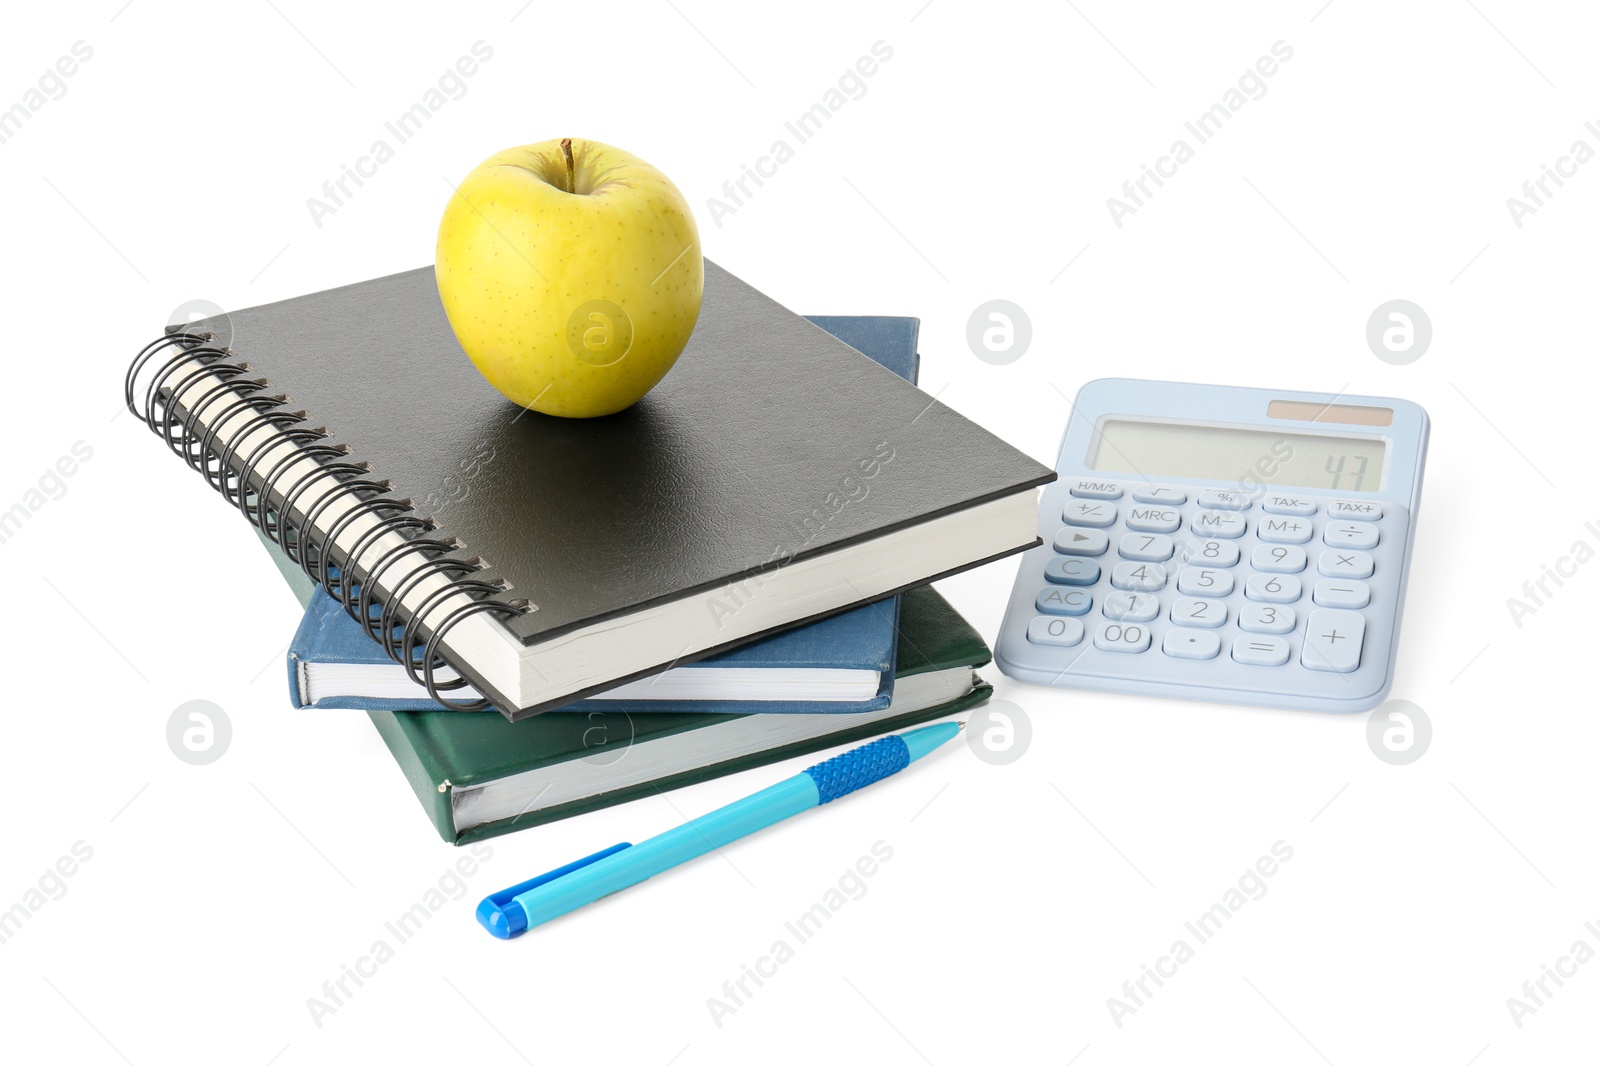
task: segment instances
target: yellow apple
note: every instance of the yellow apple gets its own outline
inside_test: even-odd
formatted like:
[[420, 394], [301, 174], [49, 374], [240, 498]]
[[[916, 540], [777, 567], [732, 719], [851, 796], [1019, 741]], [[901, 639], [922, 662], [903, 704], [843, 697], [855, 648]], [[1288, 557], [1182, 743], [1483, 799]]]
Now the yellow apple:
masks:
[[563, 138], [505, 150], [480, 163], [457, 187], [442, 216], [436, 250], [436, 280], [444, 308], [461, 346], [490, 384], [514, 403], [548, 415], [583, 418], [612, 414], [634, 404], [664, 377], [683, 350], [697, 321], [702, 299], [704, 268], [695, 222], [683, 195], [662, 172], [634, 156], [599, 142]]

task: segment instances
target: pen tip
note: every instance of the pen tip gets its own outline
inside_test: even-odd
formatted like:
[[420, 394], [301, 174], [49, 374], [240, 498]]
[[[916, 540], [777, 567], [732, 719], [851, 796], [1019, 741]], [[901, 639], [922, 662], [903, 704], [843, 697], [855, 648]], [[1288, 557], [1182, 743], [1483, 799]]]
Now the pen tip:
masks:
[[966, 724], [966, 720], [961, 720], [956, 723], [959, 731], [964, 729]]

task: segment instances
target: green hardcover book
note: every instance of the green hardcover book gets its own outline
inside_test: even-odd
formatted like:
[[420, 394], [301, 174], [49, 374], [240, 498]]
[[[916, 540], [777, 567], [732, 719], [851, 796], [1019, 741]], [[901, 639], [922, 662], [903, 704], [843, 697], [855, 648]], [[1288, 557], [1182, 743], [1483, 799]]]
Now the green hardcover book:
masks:
[[308, 605], [316, 587], [316, 582], [298, 564], [294, 562], [274, 543], [259, 530], [251, 527], [303, 608]]
[[[898, 660], [893, 698], [887, 709], [863, 714], [782, 715], [663, 712], [635, 716], [619, 713], [552, 711], [514, 723], [499, 715], [441, 711], [367, 712], [441, 836], [448, 843], [463, 844], [838, 745], [851, 743], [966, 710], [986, 700], [993, 690], [973, 670], [989, 661], [990, 651], [980, 636], [938, 592], [924, 585], [903, 594], [898, 629]], [[273, 544], [263, 541], [303, 604], [314, 586]]]

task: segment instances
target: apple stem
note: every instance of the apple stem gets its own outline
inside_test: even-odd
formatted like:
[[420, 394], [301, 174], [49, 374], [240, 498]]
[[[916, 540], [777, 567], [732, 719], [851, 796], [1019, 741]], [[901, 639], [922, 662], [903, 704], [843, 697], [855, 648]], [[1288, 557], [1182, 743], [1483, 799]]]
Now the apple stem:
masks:
[[566, 171], [566, 191], [570, 194], [575, 193], [575, 166], [572, 148], [572, 140], [571, 137], [560, 140], [560, 147], [564, 158]]

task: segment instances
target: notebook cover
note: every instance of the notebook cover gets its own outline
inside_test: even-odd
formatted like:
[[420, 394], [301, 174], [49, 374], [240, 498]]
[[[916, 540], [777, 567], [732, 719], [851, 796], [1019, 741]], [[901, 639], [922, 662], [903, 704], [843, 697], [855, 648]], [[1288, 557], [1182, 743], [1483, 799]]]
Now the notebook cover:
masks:
[[[990, 686], [974, 675], [974, 690], [950, 702], [871, 723], [851, 724], [851, 716], [839, 715], [839, 731], [752, 755], [710, 764], [649, 782], [472, 828], [458, 835], [454, 827], [449, 789], [439, 791], [443, 782], [465, 789], [546, 765], [595, 754], [594, 746], [585, 746], [585, 736], [631, 736], [634, 742], [671, 735], [728, 719], [726, 715], [671, 712], [640, 715], [551, 712], [513, 723], [499, 715], [446, 712], [367, 712], [444, 840], [459, 844], [528, 827], [799, 755], [889, 732], [972, 707], [990, 696]], [[925, 585], [902, 594], [897, 676], [988, 663], [990, 650], [975, 630], [932, 588]]]
[[[850, 702], [721, 701], [703, 708], [721, 713], [864, 713], [886, 708], [892, 693], [898, 600], [898, 596], [684, 666], [726, 665], [745, 667], [805, 666], [879, 671], [884, 679], [876, 698]], [[328, 593], [317, 588], [288, 652], [290, 697], [297, 707], [306, 707], [299, 672], [300, 663], [330, 662], [380, 665], [390, 661], [383, 651]], [[889, 316], [806, 316], [813, 322], [914, 385], [920, 365], [917, 350], [919, 319]], [[440, 706], [420, 691], [416, 698], [329, 697], [316, 701], [315, 707], [402, 711], [441, 710]], [[583, 701], [583, 709], [654, 713], [674, 709], [678, 701], [605, 699], [602, 695]], [[287, 581], [316, 586], [277, 546], [262, 538]]]
[[[712, 666], [752, 668], [802, 667], [873, 670], [883, 678], [876, 696], [864, 701], [748, 701], [735, 699], [711, 701], [589, 698], [569, 706], [578, 711], [668, 712], [686, 707], [722, 713], [861, 713], [887, 708], [892, 692], [895, 651], [895, 626], [900, 597], [890, 598], [696, 662], [684, 664], [678, 669], [692, 670]], [[298, 707], [307, 707], [299, 674], [301, 664], [318, 662], [377, 665], [394, 665], [382, 649], [330, 594], [312, 582], [314, 592], [287, 654], [291, 701]], [[399, 699], [349, 696], [325, 697], [315, 702], [314, 707], [399, 711], [442, 710], [419, 685], [415, 697]], [[288, 565], [288, 560], [274, 544], [272, 553]]]
[[[231, 348], [362, 461], [396, 485], [393, 495], [420, 500], [442, 528], [495, 565], [485, 576], [503, 578], [539, 607], [504, 623], [524, 642], [536, 642], [601, 620], [753, 577], [777, 559], [802, 559], [1045, 483], [1053, 472], [708, 261], [702, 311], [695, 332], [674, 368], [644, 399], [618, 415], [588, 420], [552, 418], [516, 407], [492, 389], [461, 351], [441, 307], [430, 267], [228, 314], [209, 327], [231, 335]], [[892, 449], [893, 460], [876, 464], [864, 498], [833, 511], [839, 491], [859, 491], [857, 464]]]

